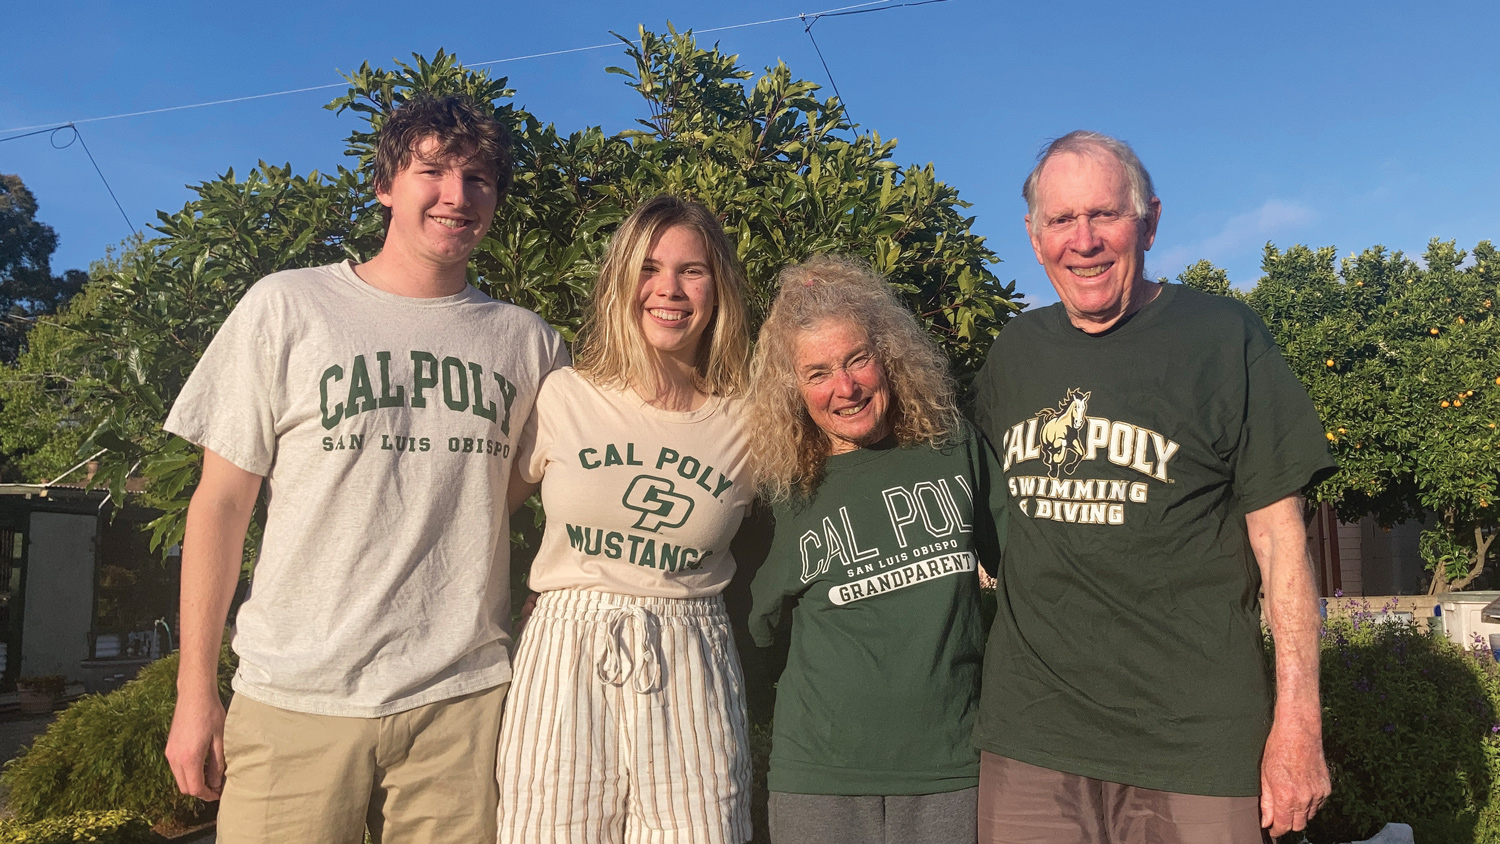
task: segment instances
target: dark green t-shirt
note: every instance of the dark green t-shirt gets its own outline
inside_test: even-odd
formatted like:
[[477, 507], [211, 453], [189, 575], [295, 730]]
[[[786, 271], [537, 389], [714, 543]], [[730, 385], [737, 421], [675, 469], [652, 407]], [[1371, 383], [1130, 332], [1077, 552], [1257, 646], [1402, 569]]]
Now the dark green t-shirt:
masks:
[[1270, 689], [1261, 647], [1258, 566], [1249, 546], [1244, 515], [1298, 491], [1333, 468], [1319, 417], [1259, 318], [1240, 302], [1165, 284], [1157, 298], [1111, 332], [1093, 337], [1073, 328], [1060, 304], [1022, 315], [1001, 332], [977, 381], [976, 419], [999, 453], [1014, 509], [998, 588], [999, 612], [989, 642], [975, 743], [984, 750], [1046, 768], [1147, 788], [1204, 795], [1247, 796], [1259, 794], [1259, 760], [1270, 722]]
[[963, 440], [943, 448], [878, 446], [830, 457], [822, 484], [812, 497], [776, 507], [770, 555], [754, 580], [750, 632], [758, 645], [769, 646], [786, 597], [795, 597], [789, 656], [777, 690], [769, 782], [772, 791], [841, 795], [911, 795], [955, 791], [977, 785], [978, 757], [970, 741], [978, 699], [983, 643], [977, 563], [993, 571], [1004, 535], [1005, 495], [995, 456], [980, 437], [967, 429]]

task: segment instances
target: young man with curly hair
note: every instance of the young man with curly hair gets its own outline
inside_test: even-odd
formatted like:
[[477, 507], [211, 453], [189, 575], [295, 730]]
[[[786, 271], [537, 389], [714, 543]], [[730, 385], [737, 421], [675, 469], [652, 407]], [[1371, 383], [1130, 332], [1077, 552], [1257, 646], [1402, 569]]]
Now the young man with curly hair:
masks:
[[[513, 438], [519, 435], [543, 377], [567, 358], [560, 337], [530, 311], [493, 300], [466, 283], [466, 268], [510, 183], [510, 138], [490, 110], [463, 99], [420, 97], [395, 110], [381, 129], [373, 183], [387, 223], [383, 249], [369, 261], [279, 272], [257, 282], [228, 317], [176, 401], [165, 428], [205, 448], [203, 476], [189, 506], [183, 561], [179, 695], [166, 754], [182, 792], [219, 801], [220, 842], [359, 842], [367, 825], [375, 841], [494, 842], [496, 800], [494, 761], [501, 707], [510, 678], [508, 506]], [[251, 594], [237, 614], [233, 646], [240, 660], [227, 718], [215, 679], [221, 633], [240, 572], [246, 529], [264, 483], [269, 495]]]

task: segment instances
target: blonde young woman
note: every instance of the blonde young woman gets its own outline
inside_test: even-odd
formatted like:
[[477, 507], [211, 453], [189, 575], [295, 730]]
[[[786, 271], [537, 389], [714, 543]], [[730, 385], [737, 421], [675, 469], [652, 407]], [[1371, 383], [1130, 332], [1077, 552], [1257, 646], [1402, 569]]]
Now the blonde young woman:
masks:
[[746, 379], [748, 342], [741, 270], [717, 220], [701, 205], [665, 195], [648, 201], [626, 219], [610, 242], [572, 367], [555, 371], [544, 383], [522, 438], [516, 473], [528, 484], [539, 482], [548, 523], [528, 584], [540, 595], [520, 640], [500, 743], [499, 842], [637, 842], [735, 844], [750, 839], [750, 776], [742, 676], [721, 594], [736, 568], [728, 546], [753, 496], [740, 396]]
[[752, 439], [761, 489], [774, 506], [775, 528], [768, 558], [754, 579], [750, 631], [758, 646], [772, 645], [785, 598], [796, 598], [787, 664], [778, 684], [769, 775], [772, 844], [860, 844], [880, 841], [907, 844], [973, 844], [976, 837], [978, 756], [970, 741], [978, 697], [983, 641], [977, 568], [997, 563], [1005, 526], [1005, 492], [994, 453], [958, 415], [946, 360], [884, 280], [859, 263], [819, 256], [783, 270], [779, 295], [760, 334], [754, 365]]

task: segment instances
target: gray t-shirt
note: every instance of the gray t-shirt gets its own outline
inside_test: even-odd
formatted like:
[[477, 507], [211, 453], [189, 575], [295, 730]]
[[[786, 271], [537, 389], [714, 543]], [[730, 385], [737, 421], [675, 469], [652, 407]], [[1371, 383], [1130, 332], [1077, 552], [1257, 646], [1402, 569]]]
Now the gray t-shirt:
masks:
[[377, 717], [498, 685], [509, 680], [509, 515], [504, 501], [514, 448], [545, 374], [568, 361], [562, 341], [537, 315], [468, 288], [453, 296], [425, 300], [386, 293], [366, 284], [347, 263], [273, 274], [253, 286], [223, 325], [179, 395], [164, 427], [269, 481], [269, 509], [250, 596], [238, 613], [232, 646], [241, 659], [233, 688], [256, 700], [289, 710], [342, 716]]

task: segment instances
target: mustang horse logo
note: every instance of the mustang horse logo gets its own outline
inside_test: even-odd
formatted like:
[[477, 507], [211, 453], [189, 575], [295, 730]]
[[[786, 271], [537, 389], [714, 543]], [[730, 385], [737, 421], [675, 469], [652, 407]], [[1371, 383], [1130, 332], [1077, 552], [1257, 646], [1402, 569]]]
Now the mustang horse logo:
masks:
[[1058, 478], [1060, 471], [1071, 475], [1085, 454], [1084, 438], [1087, 404], [1091, 393], [1071, 388], [1057, 409], [1045, 408], [1037, 413], [1036, 417], [1040, 422], [1040, 438], [1041, 456], [1048, 469], [1049, 477]]

